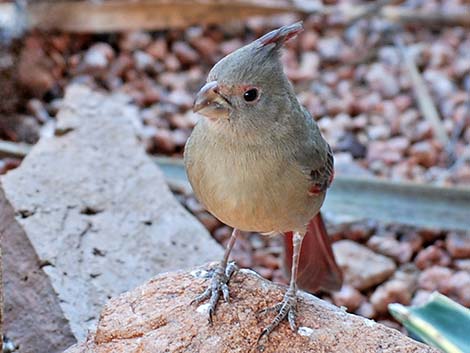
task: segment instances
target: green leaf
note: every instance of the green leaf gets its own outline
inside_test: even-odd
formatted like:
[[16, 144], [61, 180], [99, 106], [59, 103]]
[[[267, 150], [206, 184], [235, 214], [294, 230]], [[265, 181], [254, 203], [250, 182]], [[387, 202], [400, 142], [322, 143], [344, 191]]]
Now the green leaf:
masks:
[[410, 333], [420, 338], [425, 342], [442, 350], [448, 353], [470, 353], [470, 310], [455, 302], [438, 292], [434, 292], [430, 297], [429, 301], [421, 306], [414, 306], [406, 307], [398, 303], [389, 304], [388, 308], [391, 314], [408, 329]]

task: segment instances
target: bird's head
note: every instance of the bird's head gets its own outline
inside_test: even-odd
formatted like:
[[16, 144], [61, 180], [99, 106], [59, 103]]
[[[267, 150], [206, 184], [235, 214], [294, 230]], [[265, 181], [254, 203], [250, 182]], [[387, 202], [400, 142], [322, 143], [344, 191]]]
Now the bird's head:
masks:
[[280, 49], [286, 41], [295, 36], [303, 30], [302, 22], [298, 22], [272, 31], [253, 42], [235, 51], [222, 59], [213, 67], [208, 76], [207, 82], [198, 93], [194, 104], [193, 110], [213, 121], [224, 122], [230, 122], [234, 125], [239, 124], [249, 128], [255, 128], [260, 124], [267, 124], [262, 120], [271, 119], [276, 119], [281, 109], [288, 109], [289, 102], [296, 99], [292, 87], [284, 73], [280, 59]]

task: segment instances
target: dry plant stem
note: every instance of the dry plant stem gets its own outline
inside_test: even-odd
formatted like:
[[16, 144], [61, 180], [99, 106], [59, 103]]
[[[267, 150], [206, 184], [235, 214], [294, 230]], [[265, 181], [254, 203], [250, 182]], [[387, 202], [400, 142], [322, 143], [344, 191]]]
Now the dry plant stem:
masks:
[[432, 126], [434, 134], [442, 145], [443, 146], [447, 146], [449, 142], [449, 139], [445, 131], [445, 128], [441, 119], [440, 118], [429, 91], [423, 79], [420, 74], [414, 61], [408, 53], [399, 33], [394, 36], [394, 42], [401, 54], [407, 71], [410, 76], [417, 102], [420, 110], [423, 116]]
[[346, 27], [348, 27], [354, 24], [358, 21], [365, 18], [371, 17], [371, 16], [379, 14], [379, 13], [383, 7], [389, 4], [393, 0], [378, 0], [368, 5], [364, 6], [357, 7], [357, 12], [350, 17], [347, 21], [346, 23]]
[[20, 143], [7, 141], [1, 141], [0, 139], [0, 158], [8, 157], [17, 158], [24, 158], [30, 150], [32, 146], [28, 144], [24, 143]]

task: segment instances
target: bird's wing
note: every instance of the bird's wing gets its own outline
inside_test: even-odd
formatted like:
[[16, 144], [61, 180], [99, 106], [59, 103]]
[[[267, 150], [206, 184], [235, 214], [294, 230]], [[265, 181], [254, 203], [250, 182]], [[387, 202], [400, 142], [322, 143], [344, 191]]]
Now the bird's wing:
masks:
[[332, 151], [330, 146], [327, 144], [327, 150], [325, 158], [323, 165], [311, 170], [310, 175], [312, 182], [312, 186], [309, 190], [310, 193], [314, 194], [326, 191], [326, 190], [330, 185], [333, 179], [334, 175], [334, 160]]
[[303, 110], [306, 128], [299, 132], [301, 135], [300, 139], [301, 145], [296, 154], [296, 158], [297, 162], [301, 167], [304, 172], [308, 176], [311, 181], [311, 187], [309, 190], [310, 193], [315, 194], [326, 191], [326, 190], [330, 185], [334, 176], [334, 160], [331, 148], [321, 135], [320, 131], [316, 123], [306, 109]]

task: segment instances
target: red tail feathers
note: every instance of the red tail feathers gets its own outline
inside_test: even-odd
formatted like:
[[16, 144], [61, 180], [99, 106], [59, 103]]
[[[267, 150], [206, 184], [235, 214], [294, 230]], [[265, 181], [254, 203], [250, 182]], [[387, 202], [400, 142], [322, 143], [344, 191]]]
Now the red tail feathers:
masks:
[[[338, 290], [342, 284], [342, 273], [336, 262], [321, 214], [319, 212], [310, 222], [307, 228], [307, 232], [303, 240], [300, 254], [297, 281], [298, 288], [311, 292], [315, 292], [320, 290], [331, 291]], [[284, 260], [285, 270], [290, 275], [292, 263], [293, 246], [292, 243], [293, 232], [286, 232], [284, 238], [285, 247]]]

